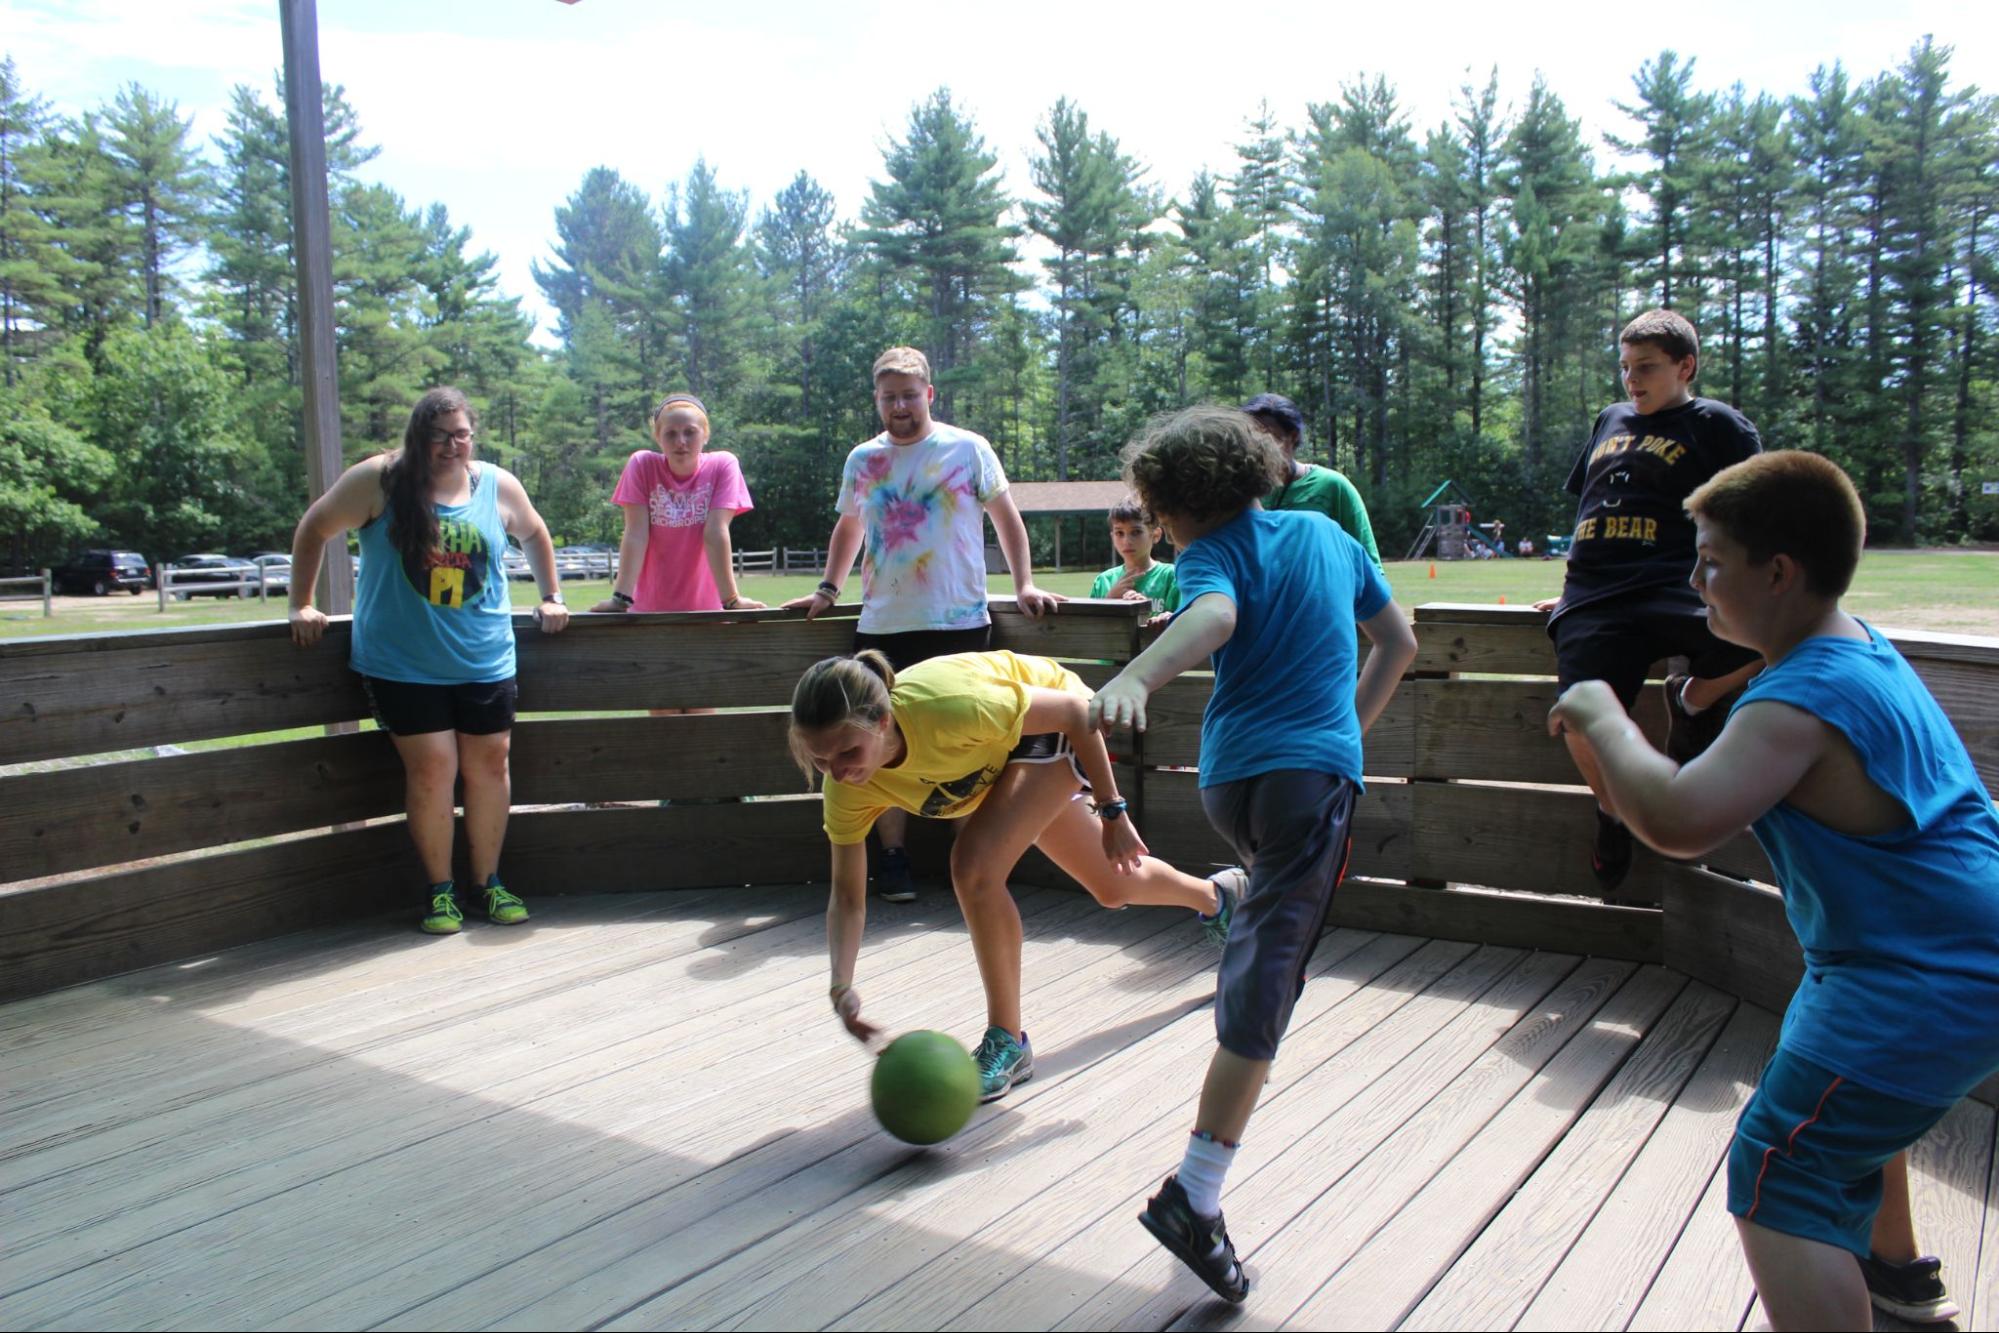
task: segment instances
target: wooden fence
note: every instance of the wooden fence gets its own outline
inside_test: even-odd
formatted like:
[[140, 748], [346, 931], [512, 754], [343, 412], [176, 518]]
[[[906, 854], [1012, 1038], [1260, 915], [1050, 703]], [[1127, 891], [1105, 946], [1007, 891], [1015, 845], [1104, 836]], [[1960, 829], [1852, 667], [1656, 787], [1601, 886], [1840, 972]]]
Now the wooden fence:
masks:
[[[280, 623], [26, 640], [0, 644], [0, 998], [17, 996], [413, 902], [416, 871], [403, 828], [401, 767], [383, 733], [323, 730], [366, 717], [366, 702], [347, 664], [347, 625], [337, 620], [319, 648], [298, 651]], [[1691, 866], [1640, 853], [1616, 899], [1603, 902], [1588, 869], [1592, 800], [1543, 722], [1554, 695], [1553, 656], [1538, 613], [1522, 608], [1431, 605], [1417, 609], [1418, 660], [1368, 739], [1351, 880], [1336, 900], [1335, 921], [1352, 926], [1659, 962], [1775, 1009], [1789, 997], [1801, 965], [1760, 849], [1745, 835]], [[564, 635], [544, 636], [518, 617], [522, 713], [512, 749], [516, 805], [504, 859], [510, 885], [525, 895], [824, 880], [826, 857], [817, 807], [784, 747], [785, 704], [803, 668], [852, 644], [852, 607], [812, 623], [785, 611], [575, 617]], [[1155, 696], [1148, 734], [1113, 744], [1142, 832], [1155, 853], [1193, 869], [1225, 862], [1229, 853], [1202, 816], [1195, 768], [1209, 677], [1195, 673]], [[1900, 633], [1892, 637], [1953, 718], [1989, 786], [1999, 786], [1999, 639]], [[1142, 645], [1138, 603], [1076, 602], [1037, 622], [995, 599], [995, 646], [1065, 658], [1097, 686]], [[631, 711], [685, 706], [736, 710], [694, 716], [630, 716]], [[1638, 718], [1657, 738], [1664, 715], [1651, 689]], [[187, 743], [245, 736], [257, 742], [182, 753]], [[1055, 870], [1032, 855], [1023, 880], [1058, 881]], [[940, 860], [944, 833], [927, 826]]]
[[37, 575], [0, 578], [0, 601], [41, 601], [44, 618], [52, 616], [53, 581], [50, 569], [44, 568]]

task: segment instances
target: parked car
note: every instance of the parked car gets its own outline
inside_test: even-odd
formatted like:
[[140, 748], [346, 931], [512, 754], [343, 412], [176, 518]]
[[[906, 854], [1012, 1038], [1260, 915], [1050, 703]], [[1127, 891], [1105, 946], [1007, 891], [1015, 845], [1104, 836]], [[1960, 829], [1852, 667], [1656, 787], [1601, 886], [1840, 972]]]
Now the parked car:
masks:
[[196, 595], [210, 595], [220, 597], [236, 597], [244, 595], [243, 582], [249, 580], [252, 593], [258, 567], [247, 560], [212, 553], [187, 555], [172, 563], [170, 589], [175, 599], [184, 601]]
[[116, 589], [123, 589], [135, 595], [151, 586], [152, 578], [147, 560], [137, 552], [102, 549], [89, 549], [77, 553], [67, 564], [52, 570], [51, 575], [56, 591], [104, 596]]
[[291, 572], [291, 558], [288, 553], [266, 552], [246, 557], [253, 565], [262, 570], [268, 592], [288, 592]]

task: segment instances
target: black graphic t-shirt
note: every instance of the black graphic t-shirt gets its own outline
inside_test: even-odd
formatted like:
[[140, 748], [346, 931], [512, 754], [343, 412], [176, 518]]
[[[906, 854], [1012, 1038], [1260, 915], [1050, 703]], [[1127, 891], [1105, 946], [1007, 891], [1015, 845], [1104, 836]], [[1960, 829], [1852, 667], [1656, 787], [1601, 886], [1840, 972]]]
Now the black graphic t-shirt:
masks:
[[1695, 559], [1695, 528], [1682, 507], [1687, 496], [1719, 471], [1762, 451], [1756, 428], [1736, 409], [1713, 400], [1698, 397], [1681, 406], [1646, 415], [1624, 401], [1602, 411], [1568, 478], [1567, 489], [1580, 497], [1563, 592], [1554, 616], [1607, 599], [1641, 595], [1653, 603], [1681, 602], [1695, 610], [1701, 603], [1687, 582]]

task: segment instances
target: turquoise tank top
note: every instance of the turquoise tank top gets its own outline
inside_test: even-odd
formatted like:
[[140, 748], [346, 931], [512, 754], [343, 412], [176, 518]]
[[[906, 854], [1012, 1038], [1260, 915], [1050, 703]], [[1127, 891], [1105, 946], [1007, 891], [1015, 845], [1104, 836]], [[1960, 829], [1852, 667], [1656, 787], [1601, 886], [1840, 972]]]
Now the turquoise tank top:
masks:
[[488, 463], [473, 464], [473, 490], [466, 504], [436, 507], [440, 544], [420, 562], [406, 561], [389, 536], [390, 518], [386, 510], [359, 530], [360, 570], [353, 621], [350, 664], [358, 673], [387, 680], [428, 684], [486, 683], [507, 679], [516, 673], [511, 601], [503, 564], [507, 540], [498, 504], [500, 469]]
[[1838, 833], [1781, 802], [1755, 823], [1753, 831], [1776, 870], [1790, 922], [1803, 948], [1806, 971], [1785, 1015], [1782, 1042], [1799, 1053], [1867, 1087], [1925, 1105], [1950, 1105], [1999, 1068], [1999, 817], [1960, 737], [1922, 681], [1897, 650], [1868, 625], [1868, 641], [1810, 638], [1751, 682], [1738, 705], [1775, 700], [1806, 711], [1838, 730], [1855, 749], [1870, 779], [1907, 808], [1910, 822], [1900, 830], [1869, 838]]

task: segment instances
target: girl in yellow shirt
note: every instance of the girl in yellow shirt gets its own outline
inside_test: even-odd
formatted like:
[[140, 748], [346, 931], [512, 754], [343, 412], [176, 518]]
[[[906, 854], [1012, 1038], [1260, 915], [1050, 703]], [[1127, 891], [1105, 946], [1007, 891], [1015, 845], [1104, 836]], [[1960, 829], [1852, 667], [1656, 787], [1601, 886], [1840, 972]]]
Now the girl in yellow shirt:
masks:
[[819, 662], [805, 672], [794, 693], [790, 744], [802, 768], [824, 775], [824, 826], [833, 850], [828, 930], [834, 1009], [850, 1033], [866, 1041], [875, 1035], [852, 985], [866, 913], [866, 834], [882, 813], [894, 808], [933, 818], [964, 819], [950, 857], [953, 886], [967, 922], [986, 995], [989, 1027], [976, 1055], [986, 1100], [993, 1100], [1032, 1075], [1032, 1052], [1021, 1024], [1022, 922], [1006, 881], [1028, 846], [1035, 845], [1107, 908], [1137, 904], [1181, 906], [1200, 914], [1213, 939], [1224, 939], [1242, 871], [1201, 880], [1150, 857], [1119, 796], [1103, 736], [1088, 724], [1089, 689], [1069, 670], [1048, 659], [998, 651], [937, 657], [897, 673], [882, 653], [871, 650]]

